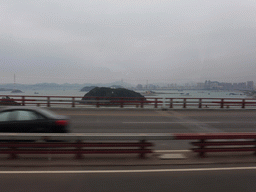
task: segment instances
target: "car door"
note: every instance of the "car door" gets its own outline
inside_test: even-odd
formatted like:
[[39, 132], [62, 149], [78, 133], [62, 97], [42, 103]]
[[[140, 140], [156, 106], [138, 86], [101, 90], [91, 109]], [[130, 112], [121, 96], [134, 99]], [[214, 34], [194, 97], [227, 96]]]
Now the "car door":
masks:
[[0, 114], [0, 132], [8, 132], [9, 128], [10, 130], [10, 124], [11, 126], [10, 121], [11, 111], [2, 111]]
[[15, 115], [13, 115], [14, 119], [13, 124], [12, 122], [13, 128], [14, 130], [15, 128], [15, 132], [35, 133], [38, 132], [49, 132], [45, 130], [51, 129], [50, 128], [50, 125], [48, 119], [45, 117], [34, 111], [30, 110], [16, 110], [14, 111]]

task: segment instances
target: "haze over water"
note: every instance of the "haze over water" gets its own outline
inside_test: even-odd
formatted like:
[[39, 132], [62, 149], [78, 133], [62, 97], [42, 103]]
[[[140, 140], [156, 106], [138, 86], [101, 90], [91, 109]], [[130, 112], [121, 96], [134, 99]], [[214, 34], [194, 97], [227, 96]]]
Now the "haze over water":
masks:
[[[248, 97], [241, 92], [229, 91], [218, 91], [198, 90], [187, 90], [179, 91], [175, 90], [171, 90], [169, 91], [155, 91], [156, 93], [155, 95], [145, 95], [146, 97], [150, 97], [171, 98], [246, 98]], [[0, 92], [0, 95], [10, 95], [8, 96], [14, 95], [12, 96], [19, 95], [42, 96], [73, 96], [82, 97], [88, 92], [80, 92], [80, 90], [39, 90], [37, 91], [31, 90], [27, 90], [23, 93], [12, 93], [5, 91], [7, 92]], [[135, 91], [140, 93], [144, 93], [146, 91]], [[35, 94], [36, 91], [38, 94]], [[156, 94], [158, 93], [162, 93], [160, 94]]]

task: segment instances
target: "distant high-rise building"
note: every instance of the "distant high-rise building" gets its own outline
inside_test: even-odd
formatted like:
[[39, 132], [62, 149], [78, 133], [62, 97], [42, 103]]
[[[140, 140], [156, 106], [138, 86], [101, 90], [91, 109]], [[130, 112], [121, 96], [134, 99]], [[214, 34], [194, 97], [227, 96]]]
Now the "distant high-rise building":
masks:
[[254, 88], [254, 82], [252, 81], [247, 81], [247, 86], [245, 87], [249, 90], [253, 90]]
[[238, 89], [241, 90], [246, 90], [246, 83], [244, 82], [240, 82], [242, 83], [238, 83]]
[[197, 84], [196, 88], [199, 89], [204, 89], [204, 87], [205, 83], [197, 83]]
[[138, 84], [136, 87], [136, 89], [140, 90], [144, 88], [143, 87], [141, 84]]
[[152, 84], [150, 84], [146, 87], [149, 89], [156, 89], [156, 86]]
[[233, 83], [233, 89], [236, 89], [234, 90], [238, 89], [238, 83]]
[[254, 90], [254, 82], [252, 81], [243, 82], [235, 83], [229, 83], [214, 81], [207, 80], [203, 83], [198, 83], [196, 87], [198, 89], [202, 89], [203, 86], [203, 89], [207, 89], [214, 90], [214, 89], [221, 90]]

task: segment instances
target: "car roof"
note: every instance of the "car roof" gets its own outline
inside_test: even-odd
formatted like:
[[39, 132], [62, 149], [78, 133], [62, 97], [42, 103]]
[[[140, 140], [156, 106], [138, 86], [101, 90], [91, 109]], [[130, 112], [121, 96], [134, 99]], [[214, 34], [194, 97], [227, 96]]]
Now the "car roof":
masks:
[[28, 110], [35, 111], [47, 117], [56, 117], [57, 115], [46, 109], [38, 107], [34, 107], [22, 106], [7, 106], [9, 107], [4, 107], [0, 109], [0, 112], [2, 112], [10, 110]]
[[0, 111], [10, 110], [8, 109], [12, 110], [19, 109], [23, 109], [26, 110], [24, 109], [32, 110], [36, 110], [36, 111], [41, 109], [39, 107], [35, 107], [21, 106], [5, 106], [1, 108]]

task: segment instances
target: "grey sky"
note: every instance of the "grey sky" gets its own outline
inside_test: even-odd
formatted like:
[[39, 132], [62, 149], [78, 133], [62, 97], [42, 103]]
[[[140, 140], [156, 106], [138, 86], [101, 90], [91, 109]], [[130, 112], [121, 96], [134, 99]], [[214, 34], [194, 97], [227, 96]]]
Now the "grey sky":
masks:
[[256, 82], [256, 1], [244, 0], [164, 0], [45, 0], [0, 0], [0, 83], [12, 83], [14, 73], [18, 83], [38, 83], [42, 82], [69, 83], [98, 83], [111, 82], [122, 79], [126, 82], [134, 84], [140, 83], [145, 84], [147, 80], [151, 83], [158, 82], [175, 83], [192, 81], [201, 82], [208, 79], [229, 82], [238, 82], [252, 80]]

